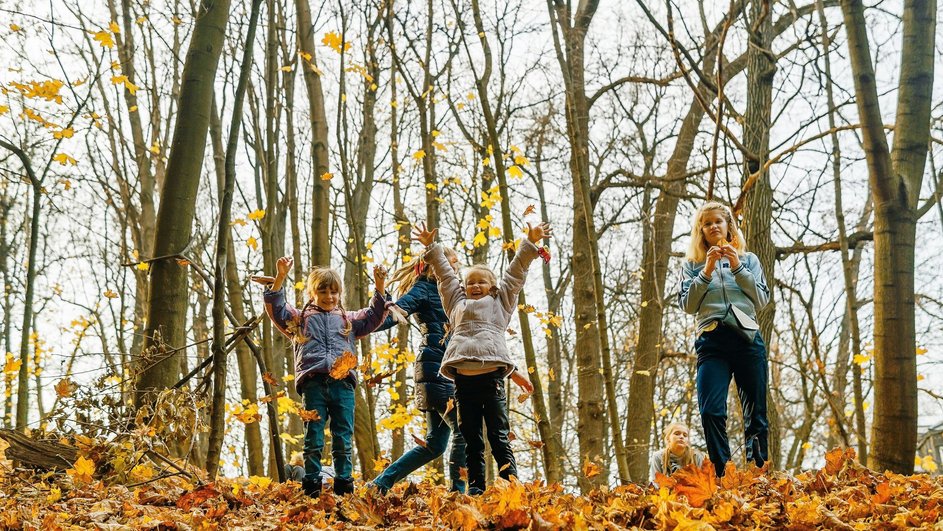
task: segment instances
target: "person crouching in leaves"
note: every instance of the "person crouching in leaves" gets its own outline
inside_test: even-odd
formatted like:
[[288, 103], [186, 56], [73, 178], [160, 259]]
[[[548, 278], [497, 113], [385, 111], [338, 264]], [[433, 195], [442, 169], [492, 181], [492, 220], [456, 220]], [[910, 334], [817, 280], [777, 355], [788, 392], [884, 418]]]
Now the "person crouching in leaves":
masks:
[[728, 390], [731, 377], [736, 381], [743, 417], [746, 460], [762, 467], [767, 460], [768, 442], [767, 394], [768, 386], [768, 364], [766, 346], [755, 322], [757, 312], [768, 303], [770, 295], [759, 259], [753, 254], [745, 251], [745, 242], [728, 207], [718, 202], [707, 202], [697, 210], [693, 218], [690, 243], [682, 269], [679, 296], [680, 306], [687, 314], [697, 314], [697, 338], [694, 345], [697, 356], [696, 380], [698, 404], [709, 455], [718, 477], [723, 476], [725, 465], [731, 458], [726, 428]]
[[691, 447], [689, 439], [689, 429], [684, 423], [674, 422], [667, 426], [663, 435], [664, 448], [656, 451], [651, 455], [650, 464], [650, 480], [657, 488], [656, 474], [669, 476], [684, 467], [690, 464], [701, 467], [704, 455]]
[[[460, 469], [465, 466], [465, 442], [458, 428], [456, 410], [448, 403], [454, 399], [454, 386], [452, 382], [438, 374], [447, 344], [445, 331], [448, 321], [439, 295], [437, 278], [420, 258], [416, 257], [393, 273], [391, 282], [396, 282], [398, 299], [390, 308], [391, 314], [377, 331], [393, 327], [397, 322], [393, 314], [398, 308], [406, 316], [415, 315], [421, 326], [422, 338], [421, 350], [415, 362], [416, 402], [419, 409], [425, 412], [427, 429], [425, 445], [419, 445], [404, 454], [391, 464], [371, 483], [381, 494], [385, 494], [397, 482], [444, 453], [449, 443], [450, 435], [452, 447], [448, 461], [451, 490], [465, 493], [465, 482], [460, 473]], [[457, 271], [458, 258], [453, 249], [443, 249], [451, 268]]]
[[487, 434], [500, 476], [507, 480], [518, 474], [509, 438], [509, 424], [504, 380], [508, 376], [529, 394], [534, 389], [527, 377], [515, 369], [505, 341], [505, 333], [517, 304], [518, 295], [524, 284], [528, 266], [538, 254], [537, 242], [552, 235], [549, 223], [542, 223], [534, 227], [528, 226], [528, 238], [522, 242], [499, 285], [494, 273], [485, 266], [473, 266], [467, 269], [464, 290], [446, 258], [441, 245], [434, 243], [437, 229], [427, 230], [424, 224], [414, 229], [414, 238], [427, 247], [423, 258], [432, 268], [439, 281], [439, 290], [444, 308], [450, 322], [451, 334], [439, 373], [455, 382], [459, 428], [465, 440], [468, 483], [468, 495], [479, 495], [485, 490], [483, 423], [487, 425]]
[[340, 495], [353, 492], [352, 463], [351, 459], [355, 400], [354, 389], [357, 382], [356, 365], [337, 380], [331, 374], [335, 361], [355, 349], [355, 341], [375, 330], [387, 316], [386, 302], [384, 297], [386, 270], [379, 266], [372, 271], [376, 288], [369, 307], [358, 311], [345, 311], [341, 303], [343, 285], [341, 276], [331, 268], [316, 267], [308, 276], [305, 288], [309, 300], [301, 310], [292, 307], [286, 300], [283, 284], [293, 262], [291, 257], [282, 257], [276, 262], [277, 273], [275, 277], [254, 277], [258, 283], [271, 283], [264, 292], [265, 310], [279, 331], [292, 340], [295, 364], [295, 387], [303, 399], [304, 409], [317, 411], [319, 419], [305, 421], [303, 492], [309, 496], [318, 497], [321, 491], [321, 456], [324, 445], [324, 430], [329, 417], [332, 440], [332, 454], [335, 471], [334, 493]]

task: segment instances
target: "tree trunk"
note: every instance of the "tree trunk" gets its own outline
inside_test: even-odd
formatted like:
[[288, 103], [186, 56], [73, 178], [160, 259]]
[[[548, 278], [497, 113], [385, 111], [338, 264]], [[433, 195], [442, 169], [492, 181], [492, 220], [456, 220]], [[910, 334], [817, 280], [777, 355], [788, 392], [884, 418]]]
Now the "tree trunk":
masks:
[[309, 116], [312, 135], [311, 150], [313, 173], [311, 242], [311, 265], [330, 266], [331, 248], [329, 225], [330, 206], [330, 181], [322, 179], [322, 175], [329, 173], [328, 130], [325, 104], [315, 51], [314, 32], [308, 0], [295, 0], [298, 29], [298, 44], [302, 54], [302, 69], [310, 108]]
[[[230, 0], [203, 0], [185, 62], [179, 108], [157, 219], [154, 253], [157, 257], [172, 256], [184, 252], [190, 240], [198, 186], [200, 179], [218, 60], [223, 46]], [[148, 303], [146, 338], [138, 377], [135, 383], [135, 407], [140, 408], [152, 400], [154, 392], [170, 387], [176, 380], [179, 350], [185, 342], [187, 287], [186, 270], [173, 260], [159, 259], [151, 263], [151, 288]]]
[[245, 95], [252, 63], [252, 55], [258, 18], [262, 0], [253, 0], [250, 17], [244, 44], [244, 51], [239, 79], [234, 98], [224, 169], [224, 183], [220, 190], [220, 211], [217, 227], [217, 244], [215, 253], [212, 314], [213, 320], [212, 352], [213, 358], [213, 389], [210, 414], [210, 427], [206, 463], [207, 472], [211, 479], [215, 478], [218, 470], [225, 431], [227, 370], [228, 366], [228, 351], [225, 346], [226, 318], [226, 275], [231, 246], [231, 229], [230, 224], [236, 173], [235, 161], [239, 140]]
[[893, 152], [889, 151], [882, 121], [862, 2], [858, 0], [843, 0], [841, 4], [848, 38], [849, 54], [862, 130], [862, 136], [874, 201], [875, 272], [874, 277], [874, 399], [875, 403], [869, 466], [878, 470], [890, 470], [904, 474], [912, 473], [916, 451], [917, 411], [916, 348], [914, 306], [914, 253], [917, 207], [929, 141], [930, 113], [933, 79], [936, 0], [905, 0], [903, 16], [903, 39]]

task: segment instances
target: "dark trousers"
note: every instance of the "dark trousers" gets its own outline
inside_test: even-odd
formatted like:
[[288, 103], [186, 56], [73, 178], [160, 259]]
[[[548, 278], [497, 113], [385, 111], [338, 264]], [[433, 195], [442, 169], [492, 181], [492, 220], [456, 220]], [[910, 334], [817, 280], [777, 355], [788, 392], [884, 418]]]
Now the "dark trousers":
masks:
[[728, 389], [732, 376], [736, 383], [743, 416], [746, 461], [762, 467], [768, 458], [768, 423], [767, 412], [768, 364], [765, 344], [759, 333], [751, 344], [731, 330], [719, 325], [715, 330], [703, 333], [695, 342], [697, 357], [697, 374], [696, 379], [698, 404], [709, 457], [714, 466], [718, 476], [723, 476], [725, 464], [732, 458], [726, 430]]
[[474, 376], [457, 375], [455, 381], [459, 428], [466, 443], [466, 457], [469, 494], [477, 494], [485, 490], [484, 451], [483, 424], [487, 426], [487, 432], [492, 454], [498, 467], [500, 477], [509, 480], [512, 475], [517, 477], [517, 469], [509, 438], [509, 425], [505, 384], [502, 369], [490, 373]]

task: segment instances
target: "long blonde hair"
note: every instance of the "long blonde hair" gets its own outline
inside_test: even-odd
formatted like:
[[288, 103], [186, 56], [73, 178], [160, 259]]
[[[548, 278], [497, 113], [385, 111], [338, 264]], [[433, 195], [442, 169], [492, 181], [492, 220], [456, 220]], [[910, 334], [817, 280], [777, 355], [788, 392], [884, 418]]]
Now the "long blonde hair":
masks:
[[[662, 439], [665, 444], [665, 448], [663, 458], [663, 469], [667, 475], [669, 471], [669, 461], [671, 453], [669, 446], [668, 448], [669, 437], [676, 428], [683, 428], [688, 431], [689, 436], [688, 439], [690, 442], [690, 429], [685, 423], [677, 422], [672, 422], [665, 428]], [[683, 468], [689, 464], [696, 464], [695, 453], [689, 442], [684, 452], [679, 459], [680, 466]]]
[[315, 298], [316, 293], [319, 289], [328, 288], [332, 288], [338, 291], [338, 307], [341, 311], [341, 315], [344, 322], [343, 335], [348, 336], [352, 329], [352, 324], [348, 318], [342, 303], [343, 289], [343, 280], [340, 274], [334, 269], [327, 267], [317, 267], [312, 269], [307, 278], [305, 288], [305, 292], [309, 300], [310, 305]]
[[687, 260], [697, 263], [706, 261], [706, 252], [709, 247], [702, 230], [703, 218], [706, 213], [714, 211], [719, 211], [727, 223], [728, 233], [725, 238], [737, 251], [739, 255], [743, 255], [746, 251], [745, 241], [729, 208], [725, 204], [714, 201], [707, 201], [694, 213], [691, 223], [692, 227], [689, 245], [686, 255]]
[[[397, 283], [396, 294], [397, 298], [401, 297], [411, 289], [419, 278], [436, 278], [433, 270], [418, 256], [405, 263], [392, 274], [389, 283]], [[445, 247], [444, 252], [445, 256], [450, 259], [457, 256], [456, 252], [451, 248]]]

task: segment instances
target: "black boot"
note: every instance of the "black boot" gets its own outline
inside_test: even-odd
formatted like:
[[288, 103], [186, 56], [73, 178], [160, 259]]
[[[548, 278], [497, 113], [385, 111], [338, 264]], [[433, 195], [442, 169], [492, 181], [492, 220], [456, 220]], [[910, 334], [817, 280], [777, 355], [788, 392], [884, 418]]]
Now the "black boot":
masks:
[[314, 498], [319, 498], [321, 493], [322, 487], [322, 483], [319, 477], [317, 480], [313, 479], [303, 478], [301, 482], [303, 491], [305, 495]]
[[353, 493], [354, 489], [354, 482], [353, 478], [344, 479], [342, 478], [335, 478], [333, 490], [336, 495], [343, 495]]

